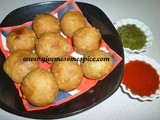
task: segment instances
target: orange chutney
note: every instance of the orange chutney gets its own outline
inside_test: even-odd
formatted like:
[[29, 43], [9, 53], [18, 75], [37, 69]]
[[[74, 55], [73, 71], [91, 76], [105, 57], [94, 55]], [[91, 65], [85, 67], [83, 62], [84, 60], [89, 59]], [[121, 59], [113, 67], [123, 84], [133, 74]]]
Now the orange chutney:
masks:
[[125, 84], [126, 87], [130, 89], [133, 94], [136, 94], [140, 96], [151, 96], [149, 95], [154, 94], [159, 87], [159, 76], [156, 70], [149, 64], [145, 62], [137, 60], [133, 61], [131, 61], [125, 65], [124, 70], [124, 74], [122, 83]]

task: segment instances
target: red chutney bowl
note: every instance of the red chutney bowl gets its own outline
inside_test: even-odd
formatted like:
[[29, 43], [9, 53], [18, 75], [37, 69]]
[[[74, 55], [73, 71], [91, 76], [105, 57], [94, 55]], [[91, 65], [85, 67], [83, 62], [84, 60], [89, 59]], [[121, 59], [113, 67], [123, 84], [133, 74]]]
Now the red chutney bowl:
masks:
[[155, 99], [156, 98], [160, 97], [160, 65], [154, 60], [146, 56], [138, 55], [128, 55], [125, 60], [124, 72], [123, 79], [121, 85], [122, 88], [125, 93], [127, 93], [133, 98], [140, 99], [138, 100], [144, 101], [148, 100], [151, 101]]

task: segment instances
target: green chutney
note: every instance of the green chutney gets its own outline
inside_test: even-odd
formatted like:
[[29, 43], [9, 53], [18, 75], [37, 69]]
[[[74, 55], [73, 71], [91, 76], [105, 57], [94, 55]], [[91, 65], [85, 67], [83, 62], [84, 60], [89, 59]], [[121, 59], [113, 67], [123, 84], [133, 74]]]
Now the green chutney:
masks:
[[130, 48], [132, 50], [137, 49], [141, 49], [144, 45], [145, 47], [146, 40], [146, 36], [142, 30], [135, 25], [127, 24], [129, 25], [124, 25], [120, 27], [118, 27], [118, 30], [117, 30], [120, 37], [122, 41], [124, 49], [125, 48]]

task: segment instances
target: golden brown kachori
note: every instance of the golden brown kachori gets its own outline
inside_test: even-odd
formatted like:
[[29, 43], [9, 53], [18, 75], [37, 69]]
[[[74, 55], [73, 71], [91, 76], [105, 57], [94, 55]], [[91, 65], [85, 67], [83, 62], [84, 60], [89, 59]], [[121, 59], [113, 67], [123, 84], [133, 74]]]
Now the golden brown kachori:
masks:
[[80, 84], [83, 78], [83, 73], [80, 67], [80, 66], [77, 61], [72, 61], [73, 57], [69, 56], [65, 56], [62, 58], [67, 60], [61, 61], [57, 61], [52, 65], [51, 70], [52, 73], [55, 77], [58, 84], [60, 90], [63, 91], [70, 91], [76, 89]]
[[53, 32], [59, 33], [61, 29], [60, 27], [60, 23], [58, 19], [54, 16], [50, 14], [44, 13], [40, 13], [42, 14], [39, 14], [34, 18], [32, 26], [34, 31], [36, 34], [38, 38], [44, 33], [48, 31]]
[[25, 76], [26, 75], [31, 71], [38, 68], [38, 61], [25, 61], [22, 59], [27, 58], [37, 58], [37, 55], [36, 54], [29, 51], [15, 51], [17, 52], [13, 52], [6, 60], [3, 65], [3, 68], [5, 72], [13, 81], [17, 83], [21, 83], [23, 79]]
[[62, 31], [68, 38], [72, 38], [74, 32], [81, 28], [86, 26], [87, 22], [85, 17], [78, 11], [74, 10], [70, 10], [65, 13], [64, 14], [62, 17], [61, 21], [60, 22]]
[[93, 80], [99, 79], [103, 77], [110, 72], [111, 69], [113, 65], [113, 60], [111, 56], [107, 53], [101, 50], [93, 50], [95, 51], [91, 51], [87, 53], [84, 56], [84, 60], [85, 58], [87, 59], [83, 62], [81, 62], [81, 67], [83, 71], [85, 77], [89, 78], [90, 79], [95, 79]]
[[7, 39], [7, 47], [9, 48], [10, 52], [14, 52], [20, 50], [26, 50], [30, 51], [34, 50], [36, 43], [37, 39], [35, 34], [32, 29], [25, 27], [19, 27], [21, 28], [17, 28], [11, 31], [8, 35], [6, 41]]
[[102, 38], [100, 33], [99, 30], [93, 27], [85, 27], [78, 29], [73, 35], [73, 46], [76, 52], [80, 54], [84, 54], [90, 51], [94, 50], [99, 49], [101, 44]]
[[[60, 33], [47, 32], [43, 34], [42, 34], [36, 46], [36, 52], [40, 58], [46, 57], [50, 58], [54, 58], [63, 56], [67, 54], [70, 50], [70, 45]], [[54, 61], [49, 61], [47, 62], [51, 63]]]
[[21, 85], [21, 87], [23, 95], [24, 98], [33, 105], [38, 106], [46, 106], [52, 103], [53, 103], [57, 96], [58, 92], [58, 87], [54, 77], [51, 73], [46, 70], [42, 69], [35, 69], [26, 75]]

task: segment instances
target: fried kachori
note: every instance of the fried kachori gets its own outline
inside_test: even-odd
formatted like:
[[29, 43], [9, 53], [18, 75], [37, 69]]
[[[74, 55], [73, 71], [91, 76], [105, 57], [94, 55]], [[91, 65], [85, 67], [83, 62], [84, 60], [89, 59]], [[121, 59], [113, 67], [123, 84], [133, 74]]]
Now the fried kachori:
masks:
[[61, 61], [56, 61], [51, 67], [51, 71], [52, 73], [55, 77], [58, 84], [59, 89], [62, 91], [71, 91], [77, 88], [80, 84], [83, 78], [83, 73], [80, 67], [80, 66], [77, 61], [72, 61], [73, 59], [73, 57], [69, 56], [64, 56], [63, 59], [65, 60]]
[[14, 52], [20, 50], [26, 50], [30, 51], [34, 50], [36, 42], [37, 39], [35, 34], [32, 29], [25, 27], [20, 27], [22, 28], [17, 28], [11, 31], [8, 35], [6, 40], [7, 42], [7, 47], [9, 48], [10, 52]]
[[99, 49], [101, 44], [102, 38], [100, 33], [99, 30], [93, 27], [84, 27], [76, 31], [73, 35], [73, 46], [76, 52], [80, 54], [84, 54], [90, 51], [94, 50]]
[[81, 67], [83, 71], [85, 77], [89, 78], [90, 79], [99, 79], [103, 77], [110, 72], [111, 69], [113, 65], [113, 60], [111, 56], [107, 53], [101, 50], [93, 50], [95, 51], [91, 51], [85, 54], [83, 59], [85, 60], [82, 62], [81, 63]]
[[81, 28], [86, 26], [87, 22], [85, 17], [83, 16], [81, 12], [74, 10], [70, 10], [65, 13], [64, 14], [62, 17], [60, 22], [62, 31], [68, 38], [72, 38], [74, 32]]
[[42, 69], [35, 69], [26, 75], [21, 85], [21, 87], [23, 95], [24, 98], [33, 105], [38, 106], [46, 106], [52, 103], [53, 103], [57, 96], [58, 92], [58, 87], [54, 77], [51, 73], [46, 70]]
[[53, 32], [57, 32], [59, 33], [61, 31], [60, 24], [59, 20], [54, 16], [50, 14], [44, 13], [40, 13], [42, 14], [39, 14], [34, 18], [32, 26], [34, 31], [36, 34], [38, 38], [44, 33], [48, 31]]
[[21, 83], [23, 79], [25, 76], [26, 75], [31, 71], [38, 68], [38, 61], [24, 61], [24, 58], [37, 58], [37, 55], [34, 53], [27, 51], [15, 51], [17, 52], [13, 52], [6, 60], [3, 65], [3, 68], [5, 72], [13, 81], [17, 83]]
[[[36, 52], [40, 58], [46, 57], [50, 58], [54, 58], [63, 56], [67, 54], [70, 50], [70, 45], [60, 33], [46, 32], [47, 33], [42, 34], [36, 46]], [[52, 61], [47, 61], [50, 63], [52, 63]]]

